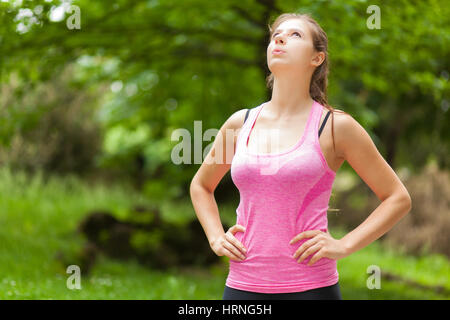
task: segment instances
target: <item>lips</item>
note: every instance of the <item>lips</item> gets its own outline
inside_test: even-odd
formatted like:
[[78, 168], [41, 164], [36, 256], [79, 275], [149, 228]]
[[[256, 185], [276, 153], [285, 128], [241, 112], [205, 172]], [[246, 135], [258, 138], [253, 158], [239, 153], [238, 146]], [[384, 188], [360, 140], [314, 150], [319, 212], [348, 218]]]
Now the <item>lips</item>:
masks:
[[272, 51], [272, 54], [280, 54], [285, 53], [285, 51], [280, 49], [276, 49]]

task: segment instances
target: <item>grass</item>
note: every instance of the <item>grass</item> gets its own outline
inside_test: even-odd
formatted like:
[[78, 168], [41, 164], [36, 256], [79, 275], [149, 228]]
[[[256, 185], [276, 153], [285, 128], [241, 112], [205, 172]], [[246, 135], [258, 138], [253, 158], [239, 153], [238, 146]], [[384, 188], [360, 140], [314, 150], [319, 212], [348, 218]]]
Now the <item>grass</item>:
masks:
[[[22, 173], [13, 173], [4, 167], [0, 172], [0, 275], [0, 299], [221, 299], [228, 269], [227, 258], [223, 257], [222, 262], [210, 268], [173, 268], [163, 272], [145, 268], [133, 260], [124, 262], [101, 256], [89, 276], [84, 276], [81, 270], [81, 289], [68, 290], [66, 266], [55, 258], [56, 251], [75, 252], [84, 244], [84, 239], [74, 231], [78, 223], [90, 210], [99, 209], [110, 210], [120, 217], [125, 215], [130, 208], [137, 204], [149, 204], [149, 200], [125, 185], [87, 184], [74, 177], [54, 178], [46, 180], [39, 174], [29, 177]], [[446, 257], [439, 255], [429, 255], [418, 257], [405, 255], [376, 241], [365, 248], [337, 262], [343, 299], [449, 299], [450, 285], [449, 281], [450, 263]], [[435, 290], [419, 288], [401, 281], [381, 280], [381, 289], [367, 289], [366, 282], [368, 277], [367, 268], [370, 264], [380, 266], [382, 276], [386, 271], [426, 286], [445, 286], [446, 292], [440, 293]], [[160, 204], [165, 218], [175, 220], [195, 217], [191, 203], [186, 201], [177, 203], [165, 202]], [[235, 207], [231, 205], [219, 205], [224, 222], [230, 223], [234, 222]], [[334, 237], [339, 238], [344, 235], [344, 230], [330, 230]]]
[[[338, 271], [340, 275], [340, 279], [342, 294], [344, 299], [405, 299], [409, 300], [416, 299], [450, 299], [450, 284], [449, 278], [450, 272], [450, 262], [445, 256], [436, 254], [429, 254], [425, 256], [417, 257], [404, 254], [395, 249], [382, 244], [380, 241], [376, 241], [368, 246], [343, 259], [338, 261]], [[381, 273], [380, 289], [368, 289], [367, 282], [373, 271], [367, 269], [370, 266], [378, 266]], [[394, 274], [402, 279], [412, 281], [417, 285], [405, 284], [404, 280], [398, 281], [392, 281], [386, 280], [383, 276], [384, 273]], [[331, 232], [335, 238], [340, 238], [345, 234], [341, 229], [337, 232]], [[436, 292], [435, 286], [444, 286], [446, 293], [441, 294]], [[426, 287], [427, 289], [421, 288], [420, 286]]]

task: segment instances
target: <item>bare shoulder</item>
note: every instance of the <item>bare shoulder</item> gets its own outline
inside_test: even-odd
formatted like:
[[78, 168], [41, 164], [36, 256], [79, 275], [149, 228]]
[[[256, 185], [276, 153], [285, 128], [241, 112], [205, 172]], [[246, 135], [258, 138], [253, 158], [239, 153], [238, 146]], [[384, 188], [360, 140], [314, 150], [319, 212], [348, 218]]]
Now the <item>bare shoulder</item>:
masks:
[[335, 123], [336, 148], [342, 152], [343, 157], [361, 178], [368, 185], [381, 201], [386, 199], [397, 192], [410, 211], [411, 206], [411, 198], [408, 192], [394, 171], [380, 153], [371, 137], [365, 128], [355, 119], [351, 115], [338, 112], [336, 112]]
[[[234, 148], [236, 141], [244, 122], [245, 115], [248, 109], [241, 109], [232, 113], [224, 122], [221, 127], [219, 131], [218, 136], [222, 138], [226, 145], [232, 142]], [[232, 132], [233, 140], [228, 139], [230, 132]]]
[[241, 109], [236, 111], [230, 115], [226, 121], [224, 122], [223, 127], [225, 129], [232, 129], [237, 130], [241, 128], [244, 122], [245, 116], [246, 113], [248, 109], [246, 107], [245, 109]]
[[336, 146], [338, 153], [340, 157], [346, 159], [346, 156], [348, 156], [348, 152], [352, 147], [365, 145], [367, 146], [373, 144], [372, 140], [370, 136], [366, 130], [353, 116], [340, 109], [335, 109], [335, 112], [333, 112], [334, 122], [334, 133], [336, 140]]
[[333, 114], [334, 119], [335, 123], [335, 129], [342, 129], [339, 131], [345, 131], [345, 129], [350, 129], [350, 128], [355, 126], [358, 124], [356, 120], [348, 113], [340, 109], [335, 108]]

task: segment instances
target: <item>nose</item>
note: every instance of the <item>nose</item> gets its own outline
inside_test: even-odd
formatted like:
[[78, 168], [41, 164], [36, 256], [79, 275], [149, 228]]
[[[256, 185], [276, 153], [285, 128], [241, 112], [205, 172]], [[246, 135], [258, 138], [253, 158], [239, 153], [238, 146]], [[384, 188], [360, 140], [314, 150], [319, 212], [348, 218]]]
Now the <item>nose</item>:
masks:
[[285, 43], [285, 41], [284, 37], [286, 37], [281, 33], [277, 33], [279, 34], [275, 35], [274, 40], [275, 40], [275, 44], [284, 43]]

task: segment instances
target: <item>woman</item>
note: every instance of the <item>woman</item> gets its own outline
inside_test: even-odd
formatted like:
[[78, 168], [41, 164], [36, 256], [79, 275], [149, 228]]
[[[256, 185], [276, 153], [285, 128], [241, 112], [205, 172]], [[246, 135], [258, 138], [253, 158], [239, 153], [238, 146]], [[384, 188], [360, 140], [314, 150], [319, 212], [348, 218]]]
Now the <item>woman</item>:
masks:
[[[327, 35], [315, 21], [307, 14], [281, 14], [270, 27], [270, 42], [267, 49], [267, 60], [271, 74], [267, 80], [272, 92], [272, 99], [250, 110], [243, 109], [236, 112], [223, 124], [208, 155], [191, 182], [190, 193], [195, 211], [215, 254], [230, 257], [230, 267], [222, 299], [342, 299], [338, 280], [337, 261], [370, 244], [391, 229], [411, 208], [411, 199], [405, 187], [377, 150], [369, 135], [360, 124], [349, 115], [328, 105], [326, 94], [328, 66]], [[379, 198], [383, 202], [363, 223], [340, 239], [334, 239], [328, 231], [326, 214], [332, 187], [337, 171], [344, 161], [348, 162]], [[240, 193], [236, 224], [224, 233], [213, 191], [230, 168], [232, 178]], [[279, 137], [275, 145], [268, 143], [264, 136]], [[234, 136], [227, 135], [226, 130], [233, 130]], [[331, 127], [326, 121], [331, 113]]]

